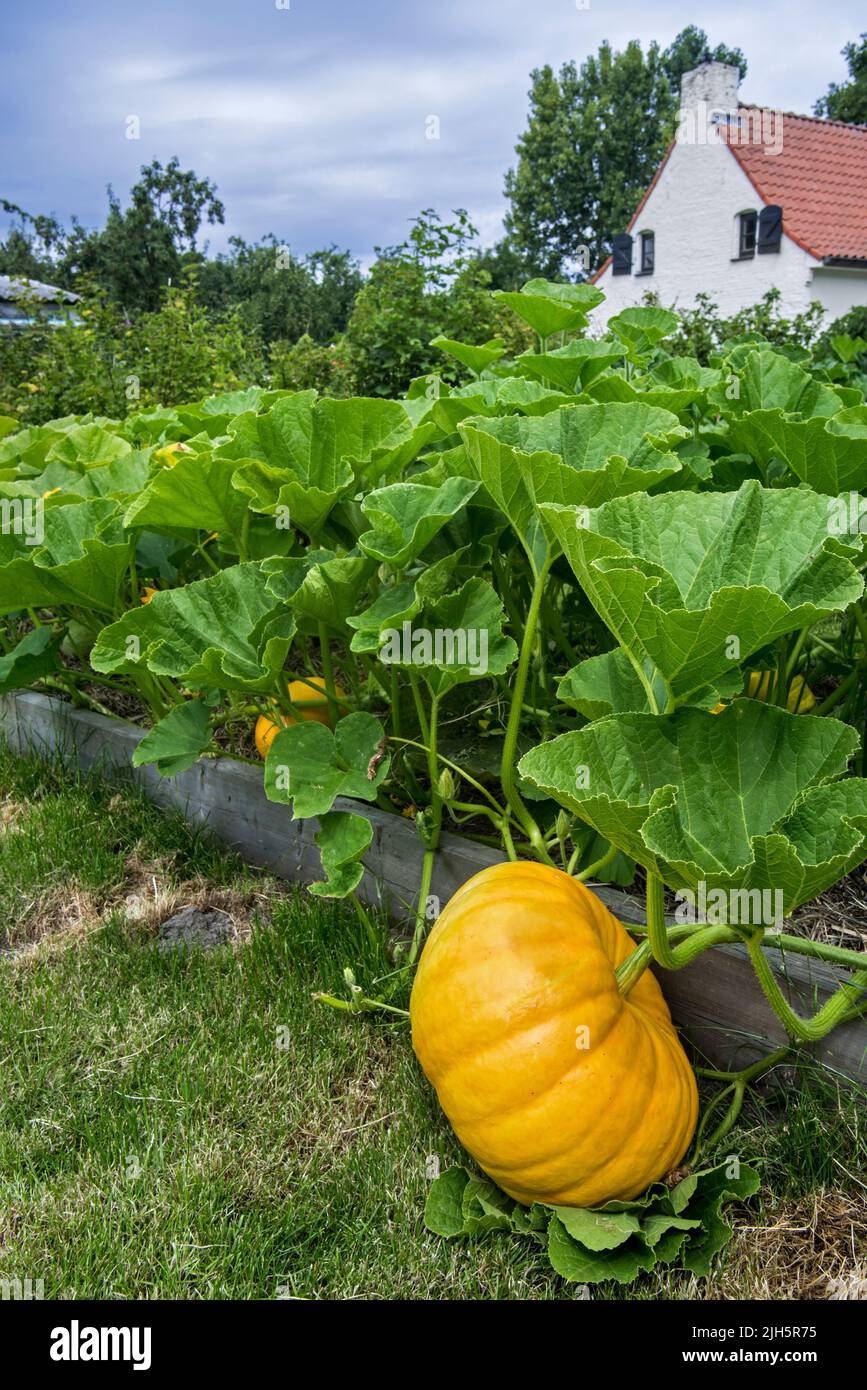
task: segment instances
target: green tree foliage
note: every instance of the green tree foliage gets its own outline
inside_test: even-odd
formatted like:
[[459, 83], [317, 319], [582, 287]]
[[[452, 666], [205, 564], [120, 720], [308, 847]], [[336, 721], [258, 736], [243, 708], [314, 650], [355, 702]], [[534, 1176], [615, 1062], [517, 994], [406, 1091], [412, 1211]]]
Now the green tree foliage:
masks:
[[201, 222], [224, 222], [224, 208], [211, 181], [198, 178], [192, 170], [181, 170], [176, 156], [163, 167], [157, 159], [142, 168], [139, 180], [130, 191], [129, 207], [123, 209], [119, 199], [109, 187], [109, 212], [103, 229], [89, 231], [76, 222], [63, 248], [62, 265], [70, 276], [89, 275], [102, 286], [110, 298], [130, 312], [155, 310], [159, 307], [166, 285], [179, 280], [185, 265], [194, 255]]
[[267, 370], [259, 344], [235, 309], [220, 317], [207, 313], [197, 301], [194, 283], [190, 282], [165, 290], [159, 309], [127, 321], [123, 311], [103, 293], [90, 295], [62, 325], [53, 328], [40, 323], [25, 331], [0, 333], [0, 414], [11, 414], [26, 424], [86, 411], [122, 419], [128, 413], [158, 405], [173, 406], [205, 394], [263, 381]]
[[388, 396], [404, 389], [412, 378], [436, 370], [448, 378], [451, 372], [438, 351], [429, 345], [438, 334], [475, 343], [496, 335], [504, 326], [504, 315], [487, 292], [490, 280], [474, 246], [478, 234], [464, 209], [455, 210], [452, 222], [443, 221], [433, 209], [426, 209], [414, 220], [408, 240], [396, 246], [380, 250], [369, 276], [357, 298], [342, 346], [348, 354], [358, 394]]
[[528, 124], [516, 147], [517, 165], [506, 175], [505, 192], [511, 206], [506, 221], [508, 236], [518, 255], [526, 259], [535, 273], [555, 277], [596, 267], [608, 251], [612, 236], [625, 227], [662, 157], [674, 132], [681, 74], [708, 58], [737, 64], [743, 76], [747, 64], [740, 50], [719, 45], [711, 51], [704, 31], [688, 25], [664, 52], [652, 42], [645, 53], [635, 39], [618, 53], [607, 41], [578, 67], [573, 61], [563, 65], [557, 75], [550, 66], [533, 71]]
[[663, 54], [663, 62], [675, 100], [679, 99], [681, 79], [684, 73], [691, 71], [704, 62], [711, 61], [737, 66], [739, 70], [739, 80], [743, 81], [747, 71], [747, 61], [741, 49], [719, 44], [711, 48], [705, 31], [690, 24], [680, 32]]
[[331, 246], [299, 259], [271, 234], [253, 245], [237, 237], [230, 239], [230, 253], [202, 263], [199, 274], [201, 301], [206, 307], [222, 313], [235, 306], [266, 343], [280, 341], [293, 343], [306, 334], [319, 343], [331, 342], [345, 328], [362, 281], [359, 265], [348, 252]]
[[841, 53], [846, 59], [850, 80], [844, 84], [831, 84], [826, 95], [817, 101], [814, 108], [815, 114], [829, 119], [856, 124], [867, 124], [867, 33], [861, 33], [859, 42], [848, 42]]

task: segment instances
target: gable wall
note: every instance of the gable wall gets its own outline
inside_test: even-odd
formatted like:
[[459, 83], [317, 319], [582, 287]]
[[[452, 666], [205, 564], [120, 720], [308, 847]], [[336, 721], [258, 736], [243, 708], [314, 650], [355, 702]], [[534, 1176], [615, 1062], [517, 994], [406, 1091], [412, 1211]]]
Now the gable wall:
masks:
[[[781, 311], [788, 315], [807, 308], [811, 299], [820, 297], [812, 283], [812, 268], [820, 263], [784, 234], [779, 252], [741, 261], [731, 259], [735, 253], [735, 216], [744, 209], [761, 210], [762, 200], [728, 148], [720, 144], [683, 144], [675, 144], [656, 184], [630, 231], [633, 236], [633, 274], [613, 277], [610, 265], [596, 282], [606, 295], [606, 301], [592, 313], [593, 328], [600, 332], [611, 315], [628, 306], [640, 304], [646, 291], [654, 291], [666, 307], [692, 308], [697, 292], [707, 293], [725, 315], [755, 303], [774, 285], [782, 291]], [[636, 275], [640, 262], [640, 231], [651, 230], [655, 233], [655, 272], [650, 276]]]

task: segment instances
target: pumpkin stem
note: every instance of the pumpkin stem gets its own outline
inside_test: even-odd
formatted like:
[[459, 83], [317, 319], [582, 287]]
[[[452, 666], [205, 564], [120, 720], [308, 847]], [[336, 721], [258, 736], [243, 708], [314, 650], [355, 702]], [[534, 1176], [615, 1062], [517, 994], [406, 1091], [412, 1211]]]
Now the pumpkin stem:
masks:
[[757, 931], [745, 943], [765, 997], [790, 1035], [799, 1042], [809, 1043], [821, 1040], [835, 1027], [849, 1018], [861, 1014], [867, 1006], [867, 969], [858, 971], [830, 997], [812, 1018], [804, 1019], [794, 1011], [782, 992], [763, 950], [763, 932]]
[[555, 867], [537, 823], [523, 801], [515, 784], [515, 766], [517, 759], [517, 748], [524, 698], [546, 579], [554, 559], [549, 550], [543, 565], [536, 575], [529, 609], [523, 634], [501, 757], [500, 780], [507, 805], [526, 834], [538, 859], [542, 862]]
[[[716, 1146], [732, 1128], [742, 1110], [747, 1086], [780, 1063], [791, 1051], [791, 1046], [785, 1046], [766, 1057], [737, 1072], [724, 1072], [699, 1067], [695, 1068], [697, 1075], [703, 1078], [728, 1081], [729, 1085], [715, 1095], [705, 1109], [696, 1133], [691, 1161], [693, 1168], [697, 1165], [700, 1153], [712, 1153]], [[702, 1139], [710, 1119], [728, 1095], [732, 1096], [724, 1118], [706, 1141]]]

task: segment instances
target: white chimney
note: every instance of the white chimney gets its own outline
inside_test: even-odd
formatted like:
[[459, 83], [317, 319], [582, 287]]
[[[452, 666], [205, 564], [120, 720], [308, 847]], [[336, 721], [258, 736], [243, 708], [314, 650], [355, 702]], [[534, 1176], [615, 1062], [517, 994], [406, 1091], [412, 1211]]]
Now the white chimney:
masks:
[[681, 109], [693, 110], [703, 103], [710, 112], [736, 113], [738, 104], [739, 67], [714, 61], [703, 63], [698, 67], [681, 75]]
[[678, 114], [678, 126], [675, 139], [678, 145], [706, 146], [719, 143], [722, 133], [739, 126], [738, 101], [739, 67], [709, 60], [691, 71], [683, 74], [681, 81], [681, 102]]

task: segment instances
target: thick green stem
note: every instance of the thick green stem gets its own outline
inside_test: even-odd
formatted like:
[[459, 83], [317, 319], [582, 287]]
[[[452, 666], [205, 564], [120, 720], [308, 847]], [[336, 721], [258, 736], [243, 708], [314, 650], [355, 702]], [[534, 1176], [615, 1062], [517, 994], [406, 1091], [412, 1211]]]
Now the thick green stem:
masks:
[[857, 971], [850, 982], [842, 985], [811, 1019], [805, 1019], [795, 1013], [778, 984], [763, 950], [763, 932], [757, 931], [745, 943], [764, 994], [790, 1036], [801, 1042], [816, 1042], [823, 1038], [849, 1015], [853, 1008], [859, 1011], [867, 1007], [867, 970]]
[[522, 800], [515, 784], [515, 767], [522, 710], [546, 578], [554, 558], [549, 553], [535, 580], [521, 645], [501, 759], [501, 783], [506, 802], [529, 839], [538, 858], [553, 867], [553, 861], [547, 850], [539, 827]]
[[580, 872], [574, 875], [577, 880], [584, 882], [596, 876], [600, 870], [604, 868], [613, 861], [618, 852], [617, 845], [610, 844], [608, 850], [598, 859]]
[[329, 715], [333, 726], [340, 720], [340, 709], [335, 690], [333, 666], [329, 632], [321, 622], [318, 626], [318, 634], [325, 689], [329, 707]]
[[[691, 1163], [695, 1167], [702, 1152], [711, 1152], [732, 1128], [742, 1109], [747, 1086], [784, 1060], [791, 1050], [787, 1045], [739, 1072], [722, 1072], [696, 1067], [697, 1074], [707, 1079], [729, 1081], [729, 1085], [716, 1095], [706, 1108], [696, 1133]], [[709, 1138], [703, 1142], [704, 1132], [711, 1117], [730, 1092], [732, 1098], [725, 1116]]]

